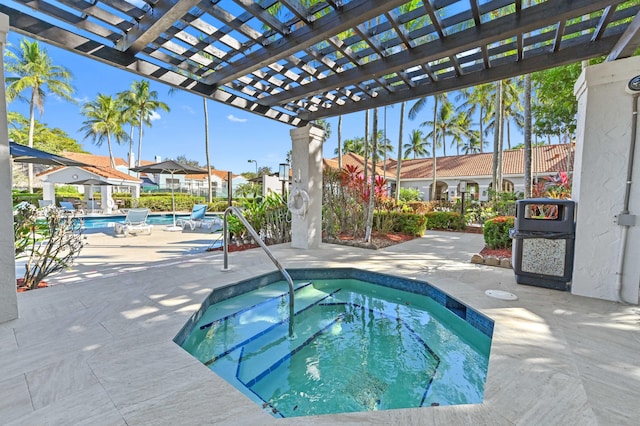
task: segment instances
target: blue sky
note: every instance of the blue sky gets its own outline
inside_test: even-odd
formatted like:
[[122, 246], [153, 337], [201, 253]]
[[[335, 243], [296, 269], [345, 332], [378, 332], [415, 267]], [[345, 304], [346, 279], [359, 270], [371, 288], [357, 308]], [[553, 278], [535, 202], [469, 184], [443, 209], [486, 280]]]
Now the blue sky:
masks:
[[[254, 158], [260, 167], [268, 166], [275, 172], [278, 168], [278, 164], [285, 161], [287, 152], [291, 149], [290, 126], [213, 101], [208, 101], [211, 162], [216, 168], [240, 173], [255, 170], [255, 164], [246, 161]], [[108, 155], [106, 142], [100, 147], [94, 145], [90, 139], [84, 140], [80, 130], [84, 118], [80, 113], [81, 104], [95, 99], [98, 93], [113, 94], [129, 89], [132, 81], [142, 79], [138, 75], [124, 71], [46, 44], [41, 43], [53, 60], [54, 64], [64, 66], [72, 72], [77, 105], [51, 95], [46, 100], [42, 117], [37, 113], [36, 118], [51, 127], [61, 128], [83, 145], [84, 149], [94, 154]], [[169, 93], [169, 86], [150, 81], [152, 90], [157, 90], [160, 99], [169, 105], [171, 112], [161, 111], [150, 127], [145, 127], [142, 148], [142, 159], [153, 160], [157, 155], [165, 159], [182, 155], [205, 164], [204, 125], [202, 98], [180, 90]], [[343, 116], [342, 140], [364, 135], [364, 112]], [[400, 105], [387, 108], [387, 136], [395, 147], [397, 143]], [[328, 119], [333, 133], [324, 146], [324, 156], [331, 159], [337, 146], [337, 117]], [[9, 111], [17, 111], [28, 117], [28, 103], [17, 100], [8, 105]], [[404, 137], [405, 143], [411, 131], [418, 127], [419, 122], [426, 120], [426, 109], [425, 119], [405, 122]], [[114, 146], [114, 155], [126, 159], [128, 144]], [[10, 44], [18, 46], [23, 36], [10, 32], [8, 38]], [[384, 115], [382, 107], [379, 114], [379, 127], [383, 129]], [[137, 153], [137, 129], [134, 141], [134, 153]]]

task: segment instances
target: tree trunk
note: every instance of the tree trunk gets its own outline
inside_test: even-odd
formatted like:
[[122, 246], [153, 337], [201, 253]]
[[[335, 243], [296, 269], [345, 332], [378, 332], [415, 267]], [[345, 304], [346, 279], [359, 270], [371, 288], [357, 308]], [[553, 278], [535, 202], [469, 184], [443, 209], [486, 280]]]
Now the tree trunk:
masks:
[[483, 115], [484, 109], [481, 105], [479, 112], [480, 111], [479, 129], [480, 133], [480, 153], [484, 153], [484, 145], [483, 126], [483, 122], [484, 118]]
[[137, 166], [141, 166], [141, 150], [143, 131], [143, 119], [142, 114], [140, 111], [139, 122], [139, 134], [138, 153], [138, 157], [136, 158], [136, 162]]
[[369, 110], [365, 110], [365, 125], [364, 148], [364, 156], [363, 163], [364, 170], [363, 172], [365, 189], [367, 184], [368, 170], [368, 154], [369, 142], [368, 138], [369, 130]]
[[504, 133], [505, 119], [504, 108], [505, 104], [504, 99], [504, 84], [501, 80], [500, 85], [500, 98], [499, 133], [499, 143], [498, 147], [499, 151], [498, 156], [498, 167], [497, 171], [498, 175], [498, 187], [501, 193], [503, 190], [503, 162], [504, 140]]
[[437, 169], [436, 153], [437, 145], [437, 111], [438, 101], [437, 96], [434, 96], [434, 109], [433, 132], [432, 155], [432, 193], [431, 200], [434, 201], [436, 200], [437, 173], [436, 169]]
[[[28, 143], [29, 147], [33, 149], [34, 141], [35, 117], [35, 108], [36, 90], [34, 87], [32, 90], [32, 95], [30, 105], [30, 118], [29, 122]], [[28, 187], [29, 193], [33, 193], [34, 168], [32, 163], [28, 163]]]
[[369, 200], [367, 212], [367, 221], [365, 237], [365, 242], [370, 243], [371, 241], [372, 228], [373, 224], [374, 208], [375, 190], [376, 172], [375, 165], [377, 149], [378, 129], [378, 108], [374, 108], [373, 113], [373, 125], [372, 148], [372, 170], [369, 191]]
[[500, 139], [499, 130], [499, 123], [501, 100], [501, 82], [497, 80], [495, 91], [494, 121], [494, 140], [492, 168], [492, 188], [495, 194], [498, 192], [497, 186], [498, 184], [498, 163], [499, 147], [498, 147]]
[[524, 198], [531, 198], [532, 178], [532, 126], [531, 103], [531, 94], [532, 90], [531, 81], [531, 75], [527, 74], [524, 78], [524, 157]]
[[[403, 131], [405, 108], [406, 102], [401, 102], [400, 121], [399, 125], [398, 148], [397, 162], [396, 177], [396, 183], [395, 200], [397, 204], [400, 199], [400, 178], [402, 162], [402, 143]], [[415, 156], [415, 150], [414, 152], [414, 158]]]
[[343, 170], [342, 169], [342, 115], [340, 115], [338, 119], [338, 127], [337, 131], [338, 137], [338, 161], [339, 171]]
[[129, 144], [128, 166], [130, 168], [135, 167], [135, 162], [132, 162], [133, 150], [133, 134], [134, 128], [133, 124], [131, 124], [129, 136], [130, 139]]
[[205, 97], [203, 97], [203, 110], [204, 114], [205, 134], [205, 144], [206, 166], [207, 170], [208, 192], [208, 196], [207, 200], [210, 204], [213, 200], [213, 196], [211, 174], [210, 156], [209, 149], [209, 144], [208, 121], [208, 114], [207, 101]]
[[111, 168], [115, 169], [115, 162], [112, 150], [111, 140], [110, 136], [110, 132], [107, 132], [107, 140], [109, 153], [110, 163]]

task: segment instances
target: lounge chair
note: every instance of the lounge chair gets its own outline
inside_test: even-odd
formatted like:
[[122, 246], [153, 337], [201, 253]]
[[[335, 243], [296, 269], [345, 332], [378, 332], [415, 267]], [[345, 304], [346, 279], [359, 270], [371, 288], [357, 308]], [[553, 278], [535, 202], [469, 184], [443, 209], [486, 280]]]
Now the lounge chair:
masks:
[[186, 219], [181, 218], [177, 220], [177, 225], [182, 227], [184, 229], [188, 226], [192, 231], [197, 227], [205, 226], [210, 228], [209, 221], [205, 220], [205, 216], [208, 206], [209, 205], [203, 204], [195, 204], [192, 209], [190, 217]]
[[66, 201], [59, 201], [59, 204], [62, 209], [69, 212], [84, 214], [84, 211], [81, 209], [76, 209], [73, 204], [72, 202]]
[[138, 208], [136, 209], [129, 209], [124, 222], [116, 222], [114, 228], [115, 234], [123, 234], [126, 238], [129, 233], [138, 234], [136, 233], [145, 232], [151, 234], [153, 226], [146, 222], [150, 210], [147, 208]]

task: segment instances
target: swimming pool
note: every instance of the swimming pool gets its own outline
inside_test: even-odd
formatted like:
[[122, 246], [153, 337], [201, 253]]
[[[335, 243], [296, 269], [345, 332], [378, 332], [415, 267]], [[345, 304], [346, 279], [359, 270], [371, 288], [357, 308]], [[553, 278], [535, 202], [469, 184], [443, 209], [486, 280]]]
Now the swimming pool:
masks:
[[482, 402], [494, 322], [426, 283], [349, 268], [333, 269], [288, 270], [295, 282], [295, 336], [288, 339], [288, 286], [278, 273], [269, 274], [215, 290], [173, 340], [273, 416], [284, 417], [403, 408], [476, 403]]
[[[116, 216], [101, 217], [95, 216], [87, 216], [82, 218], [84, 229], [94, 229], [114, 227], [116, 222], [124, 222], [126, 215], [118, 215]], [[147, 219], [147, 223], [154, 225], [171, 225], [173, 222], [173, 214], [150, 214]], [[180, 218], [189, 218], [190, 214], [176, 214], [176, 221]]]

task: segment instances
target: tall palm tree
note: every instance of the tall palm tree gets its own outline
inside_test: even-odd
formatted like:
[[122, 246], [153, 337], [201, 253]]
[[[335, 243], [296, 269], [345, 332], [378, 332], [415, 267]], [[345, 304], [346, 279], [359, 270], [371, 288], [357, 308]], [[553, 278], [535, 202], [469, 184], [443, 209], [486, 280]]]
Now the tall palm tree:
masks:
[[481, 153], [480, 131], [476, 130], [471, 130], [466, 143], [462, 145], [461, 149], [462, 153], [466, 155], [473, 154]]
[[526, 74], [524, 77], [524, 93], [523, 97], [524, 105], [524, 187], [524, 198], [531, 198], [532, 180], [532, 124], [531, 105], [532, 87], [531, 74]]
[[145, 124], [150, 125], [150, 116], [158, 110], [171, 111], [167, 104], [157, 99], [158, 95], [157, 91], [151, 91], [148, 80], [133, 81], [129, 91], [123, 95], [125, 105], [133, 111], [137, 119], [137, 125], [139, 130], [138, 145], [138, 151], [136, 161], [137, 165], [140, 165], [142, 150], [142, 146], [143, 128]]
[[[442, 102], [441, 106], [437, 113], [437, 117], [435, 121], [428, 120], [422, 123], [421, 126], [428, 126], [437, 130], [437, 134], [441, 141], [444, 156], [446, 156], [446, 148], [445, 137], [464, 134], [468, 128], [466, 129], [462, 127], [463, 121], [460, 113], [456, 113], [454, 106], [450, 101], [447, 100]], [[426, 137], [433, 136], [430, 132]]]
[[467, 115], [472, 116], [477, 110], [479, 113], [478, 118], [480, 152], [484, 152], [485, 143], [483, 138], [485, 133], [483, 127], [488, 121], [488, 113], [492, 108], [491, 101], [494, 90], [494, 86], [488, 83], [486, 84], [479, 85], [469, 89], [465, 89], [461, 91], [461, 95], [456, 98], [458, 101], [460, 98], [465, 99], [458, 108], [459, 111], [463, 111], [467, 113]]
[[211, 174], [211, 166], [209, 148], [208, 114], [207, 99], [203, 95], [203, 105], [205, 132], [205, 148], [206, 164], [207, 172], [208, 192], [208, 196], [207, 201], [212, 203], [213, 199], [213, 192]]
[[[365, 242], [370, 243], [371, 239], [373, 223], [374, 203], [376, 179], [376, 162], [377, 142], [379, 134], [378, 127], [378, 108], [374, 108], [373, 113], [373, 118], [372, 145], [371, 149], [372, 155], [372, 167], [369, 190], [369, 198], [367, 212], [367, 220], [365, 236]], [[365, 185], [369, 184], [365, 177]]]
[[85, 139], [91, 138], [97, 146], [101, 146], [104, 141], [107, 140], [111, 167], [115, 168], [115, 163], [112, 148], [112, 135], [119, 144], [128, 137], [126, 132], [123, 127], [123, 108], [118, 99], [108, 95], [98, 94], [97, 99], [86, 103], [82, 107], [82, 114], [87, 118], [84, 122], [80, 130], [85, 132]]
[[402, 102], [401, 106], [400, 117], [399, 129], [398, 144], [397, 165], [396, 170], [396, 183], [395, 200], [397, 204], [400, 199], [400, 178], [402, 163], [403, 156], [402, 155], [402, 149], [403, 145], [402, 142], [404, 122], [404, 118], [406, 102]]
[[[437, 157], [436, 153], [439, 142], [438, 141], [438, 134], [436, 126], [437, 124], [437, 114], [439, 101], [445, 102], [447, 99], [446, 93], [433, 95], [434, 100], [432, 142], [432, 168], [433, 172], [432, 179], [432, 200], [436, 200], [437, 166]], [[414, 120], [426, 105], [427, 97], [423, 97], [417, 101], [411, 108], [409, 112], [409, 119]]]
[[[44, 109], [44, 104], [47, 93], [52, 93], [66, 100], [72, 101], [74, 90], [71, 84], [72, 74], [66, 68], [53, 64], [45, 49], [41, 49], [37, 41], [30, 42], [24, 38], [20, 43], [19, 48], [9, 46], [6, 53], [7, 60], [5, 67], [8, 77], [6, 77], [6, 95], [9, 102], [19, 98], [25, 90], [31, 89], [29, 100], [30, 110], [29, 123], [28, 146], [33, 147], [36, 107], [42, 116]], [[29, 192], [33, 194], [33, 164], [28, 165], [28, 184]]]
[[338, 143], [337, 151], [338, 157], [338, 162], [339, 170], [342, 170], [342, 120], [342, 116], [341, 114], [338, 118], [338, 127], [337, 131]]
[[[348, 139], [344, 141], [342, 152], [345, 153], [349, 153], [349, 152], [357, 154], [364, 157], [364, 137], [358, 137], [354, 139]], [[334, 152], [335, 155], [339, 155], [339, 151], [337, 148]]]
[[414, 129], [411, 133], [409, 139], [407, 143], [403, 145], [404, 151], [404, 158], [409, 158], [412, 154], [414, 159], [420, 157], [424, 157], [430, 154], [427, 149], [426, 140], [422, 131], [418, 129]]

